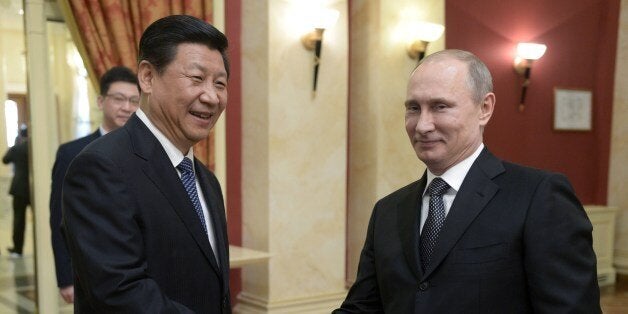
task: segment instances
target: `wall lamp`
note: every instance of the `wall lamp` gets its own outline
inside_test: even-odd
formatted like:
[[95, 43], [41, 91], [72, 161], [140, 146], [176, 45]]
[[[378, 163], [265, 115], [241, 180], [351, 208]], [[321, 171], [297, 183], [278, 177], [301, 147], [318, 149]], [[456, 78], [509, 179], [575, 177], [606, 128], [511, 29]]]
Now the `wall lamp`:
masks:
[[429, 43], [435, 41], [441, 37], [444, 31], [444, 26], [439, 24], [424, 22], [414, 22], [416, 23], [411, 23], [406, 26], [409, 39], [410, 42], [407, 47], [407, 53], [411, 59], [419, 61], [424, 57]]
[[314, 51], [314, 66], [313, 89], [313, 96], [316, 91], [317, 87], [318, 73], [320, 61], [323, 36], [324, 31], [334, 25], [338, 19], [340, 13], [336, 10], [330, 9], [323, 9], [316, 12], [312, 15], [312, 19], [311, 23], [314, 30], [300, 37], [305, 49]]
[[519, 106], [518, 108], [521, 113], [526, 106], [524, 105], [527, 88], [530, 82], [530, 77], [531, 67], [534, 61], [537, 60], [543, 56], [547, 48], [545, 44], [529, 43], [519, 43], [517, 46], [517, 52], [514, 61], [514, 67], [516, 72], [520, 75], [524, 77], [524, 81], [522, 84], [522, 91]]

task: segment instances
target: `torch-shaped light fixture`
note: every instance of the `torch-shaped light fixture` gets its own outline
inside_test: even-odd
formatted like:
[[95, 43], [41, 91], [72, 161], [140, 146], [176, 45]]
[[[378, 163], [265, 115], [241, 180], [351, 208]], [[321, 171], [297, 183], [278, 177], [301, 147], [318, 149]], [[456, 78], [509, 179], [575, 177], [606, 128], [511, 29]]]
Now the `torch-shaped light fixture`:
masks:
[[303, 35], [301, 39], [304, 46], [307, 50], [314, 50], [314, 66], [313, 89], [314, 94], [317, 88], [318, 73], [320, 61], [323, 37], [324, 31], [335, 24], [339, 16], [339, 12], [337, 10], [329, 9], [323, 9], [313, 13], [314, 20], [312, 21], [313, 31]]
[[530, 77], [531, 67], [534, 61], [537, 60], [543, 56], [547, 48], [545, 44], [529, 43], [519, 43], [517, 46], [517, 53], [514, 62], [514, 67], [517, 73], [524, 77], [524, 81], [522, 84], [522, 91], [519, 104], [519, 111], [523, 111], [525, 108], [525, 99], [527, 88], [530, 82]]
[[429, 43], [435, 41], [441, 37], [444, 31], [444, 26], [439, 24], [424, 22], [410, 22], [404, 26], [407, 35], [409, 43], [407, 47], [407, 52], [410, 58], [419, 61], [424, 57]]

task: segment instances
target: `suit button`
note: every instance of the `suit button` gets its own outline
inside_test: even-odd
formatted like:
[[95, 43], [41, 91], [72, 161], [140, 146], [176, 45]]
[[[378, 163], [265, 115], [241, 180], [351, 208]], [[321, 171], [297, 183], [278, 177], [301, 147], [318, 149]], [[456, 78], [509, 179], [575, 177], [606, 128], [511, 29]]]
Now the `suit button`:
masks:
[[429, 287], [429, 282], [424, 282], [419, 285], [419, 290], [424, 291], [426, 291]]

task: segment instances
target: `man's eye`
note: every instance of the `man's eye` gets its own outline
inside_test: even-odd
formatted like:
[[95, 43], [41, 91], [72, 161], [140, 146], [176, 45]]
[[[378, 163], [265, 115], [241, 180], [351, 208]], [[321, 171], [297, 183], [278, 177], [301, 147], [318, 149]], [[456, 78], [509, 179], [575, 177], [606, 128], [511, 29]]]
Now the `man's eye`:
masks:
[[118, 96], [114, 96], [113, 98], [115, 102], [120, 102], [118, 103], [126, 102], [127, 99], [124, 97]]
[[188, 78], [193, 81], [196, 82], [201, 82], [203, 81], [203, 77], [202, 76], [194, 75], [188, 75]]

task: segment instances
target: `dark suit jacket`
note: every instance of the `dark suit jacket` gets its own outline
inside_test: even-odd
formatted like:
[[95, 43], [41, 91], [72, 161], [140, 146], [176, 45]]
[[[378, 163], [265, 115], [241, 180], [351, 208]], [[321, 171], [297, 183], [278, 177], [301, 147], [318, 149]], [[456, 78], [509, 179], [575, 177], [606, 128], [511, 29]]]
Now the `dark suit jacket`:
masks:
[[125, 126], [98, 139], [88, 146], [74, 159], [67, 172], [63, 186], [63, 224], [75, 272], [75, 311], [83, 313], [230, 313], [228, 244], [223, 200], [218, 180], [199, 161], [195, 160], [196, 173], [207, 203], [216, 238], [219, 266], [196, 213], [176, 171], [160, 143], [135, 114]]
[[342, 306], [334, 313], [593, 313], [600, 313], [595, 256], [592, 247], [592, 226], [566, 177], [501, 161], [484, 149], [469, 171], [456, 196], [440, 234], [430, 267], [423, 272], [420, 265], [419, 244], [420, 199], [426, 184], [426, 176], [380, 200], [375, 206], [369, 224], [366, 241], [360, 259], [357, 278]]
[[54, 253], [56, 274], [58, 287], [65, 287], [73, 284], [71, 262], [66, 243], [61, 231], [62, 205], [62, 183], [69, 165], [76, 155], [85, 147], [100, 136], [100, 130], [96, 131], [88, 135], [61, 145], [58, 148], [54, 165], [52, 171], [52, 179], [50, 201], [50, 220], [52, 247]]
[[29, 158], [28, 151], [29, 147], [28, 139], [16, 144], [8, 149], [2, 160], [4, 164], [13, 163], [14, 175], [11, 182], [9, 193], [15, 197], [20, 197], [26, 199], [29, 204], [30, 202], [29, 170]]

